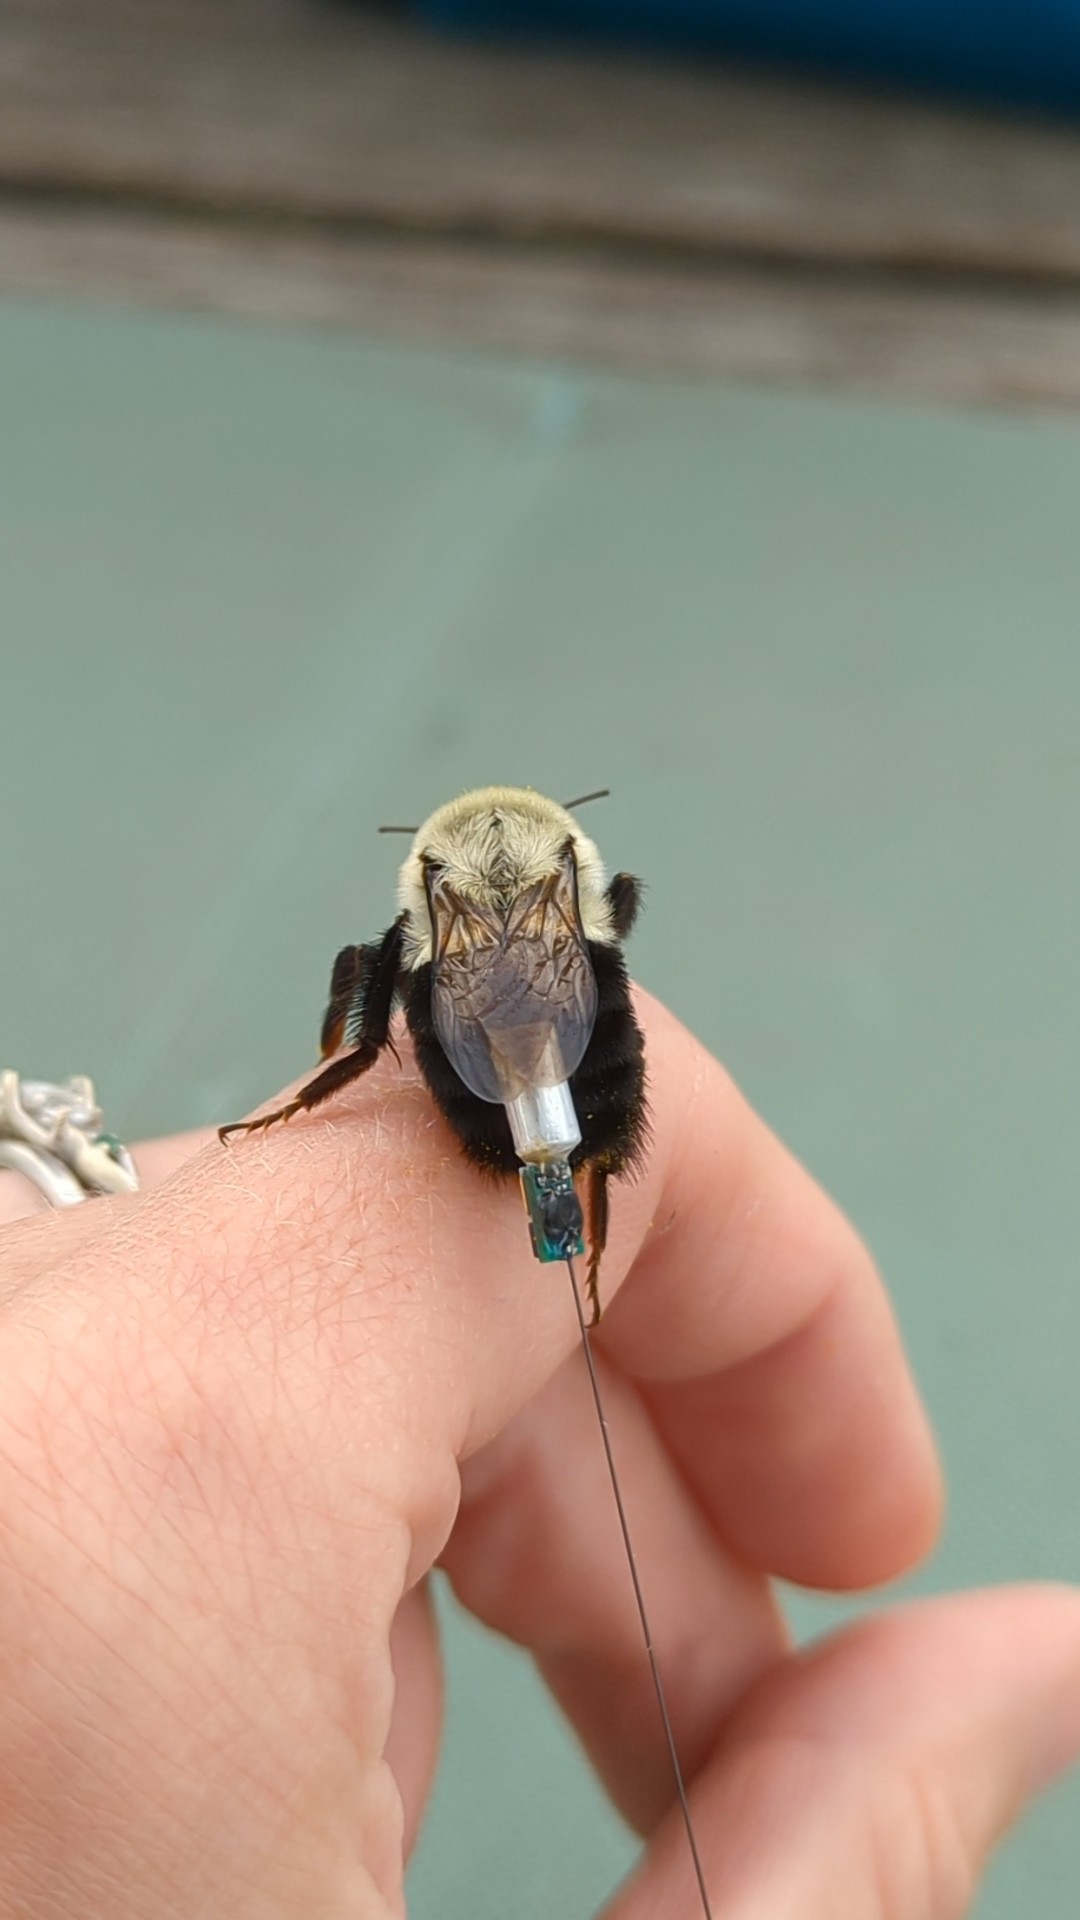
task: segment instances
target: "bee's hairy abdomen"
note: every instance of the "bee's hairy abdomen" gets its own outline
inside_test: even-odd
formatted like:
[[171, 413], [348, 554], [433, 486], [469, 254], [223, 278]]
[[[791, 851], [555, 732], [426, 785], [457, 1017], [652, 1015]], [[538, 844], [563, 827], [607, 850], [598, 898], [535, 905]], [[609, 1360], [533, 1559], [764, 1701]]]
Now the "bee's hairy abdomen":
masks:
[[439, 1110], [451, 1128], [467, 1158], [480, 1169], [496, 1174], [515, 1175], [519, 1164], [504, 1107], [484, 1101], [466, 1087], [447, 1056], [436, 1033], [432, 1011], [432, 967], [430, 961], [407, 974], [403, 988], [405, 1018], [414, 1043], [418, 1066]]
[[[570, 1157], [573, 1167], [598, 1160], [612, 1173], [634, 1166], [645, 1143], [647, 1124], [644, 1091], [644, 1042], [633, 1011], [626, 968], [619, 948], [591, 942], [588, 950], [598, 984], [598, 1009], [592, 1038], [570, 1085], [583, 1140]], [[432, 969], [429, 962], [408, 974], [404, 986], [404, 1009], [421, 1072], [436, 1104], [468, 1159], [479, 1168], [495, 1174], [516, 1175], [519, 1163], [504, 1108], [480, 1099], [467, 1088], [448, 1058], [435, 1031], [431, 1002]]]
[[608, 944], [589, 943], [589, 952], [598, 987], [597, 1015], [588, 1048], [569, 1085], [582, 1135], [581, 1144], [570, 1157], [572, 1166], [597, 1161], [613, 1174], [634, 1167], [646, 1143], [648, 1121], [645, 1096], [644, 1040], [633, 1010], [629, 979], [620, 948]]

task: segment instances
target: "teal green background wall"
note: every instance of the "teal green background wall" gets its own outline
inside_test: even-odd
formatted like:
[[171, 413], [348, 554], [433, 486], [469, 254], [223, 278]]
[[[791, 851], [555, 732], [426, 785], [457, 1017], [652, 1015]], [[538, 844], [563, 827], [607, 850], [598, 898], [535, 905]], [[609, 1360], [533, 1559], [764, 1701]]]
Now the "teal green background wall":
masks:
[[[882, 1261], [941, 1436], [953, 1492], [948, 1534], [918, 1589], [1041, 1574], [1079, 1578], [1080, 1126], [1079, 431], [1075, 426], [416, 351], [320, 334], [12, 303], [0, 308], [0, 1057], [32, 1072], [93, 1072], [113, 1122], [127, 1137], [233, 1116], [310, 1062], [331, 955], [387, 923], [401, 843], [375, 836], [379, 821], [417, 818], [459, 788], [499, 778], [566, 794], [609, 783], [615, 796], [590, 818], [606, 854], [650, 883], [633, 966], [725, 1058], [759, 1107], [850, 1210]], [[523, 1662], [450, 1616], [451, 1708], [447, 1758], [411, 1884], [415, 1920], [587, 1914], [631, 1852]], [[1002, 1856], [979, 1911], [985, 1920], [1074, 1920], [1080, 1888], [1080, 1791], [1062, 1787]], [[801, 1631], [815, 1630], [845, 1610], [803, 1597], [793, 1607]]]

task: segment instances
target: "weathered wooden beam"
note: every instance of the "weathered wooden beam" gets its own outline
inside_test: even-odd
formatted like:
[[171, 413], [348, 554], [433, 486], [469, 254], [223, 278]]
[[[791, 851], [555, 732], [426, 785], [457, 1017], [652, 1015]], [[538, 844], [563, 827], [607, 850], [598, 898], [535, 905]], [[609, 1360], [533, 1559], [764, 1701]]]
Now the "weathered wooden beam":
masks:
[[7, 0], [0, 29], [0, 291], [61, 292], [340, 324], [639, 364], [843, 383], [957, 399], [1075, 406], [1080, 400], [1080, 130], [886, 97], [835, 85], [616, 57], [456, 43], [427, 34], [406, 16], [370, 5], [298, 0]]
[[100, 210], [0, 210], [0, 284], [10, 290], [127, 300], [155, 305], [364, 328], [389, 335], [505, 347], [627, 366], [642, 365], [770, 379], [805, 380], [969, 403], [989, 402], [1053, 408], [1080, 406], [1080, 290], [1059, 293], [980, 291], [968, 285], [928, 287], [871, 274], [835, 276], [744, 267], [658, 266], [558, 249], [398, 238], [335, 239], [324, 234], [179, 221]]
[[0, 182], [56, 191], [71, 187], [174, 203], [282, 210], [456, 232], [629, 240], [663, 248], [1080, 278], [1080, 130], [824, 85], [701, 66], [459, 43], [433, 36], [383, 8], [315, 0], [92, 0], [6, 0], [0, 36]]

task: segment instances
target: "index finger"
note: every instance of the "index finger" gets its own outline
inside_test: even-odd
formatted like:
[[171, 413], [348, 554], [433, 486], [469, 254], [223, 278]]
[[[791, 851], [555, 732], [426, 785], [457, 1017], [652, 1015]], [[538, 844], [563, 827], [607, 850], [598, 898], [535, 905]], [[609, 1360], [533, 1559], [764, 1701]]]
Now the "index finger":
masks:
[[607, 1349], [644, 1387], [655, 1418], [691, 1486], [728, 1544], [752, 1563], [801, 1583], [842, 1588], [872, 1584], [911, 1565], [932, 1543], [940, 1518], [941, 1484], [934, 1442], [904, 1355], [893, 1312], [872, 1258], [846, 1218], [748, 1105], [722, 1070], [656, 1002], [646, 1002], [656, 1134], [665, 1144], [663, 1179], [655, 1215], [603, 1330]]

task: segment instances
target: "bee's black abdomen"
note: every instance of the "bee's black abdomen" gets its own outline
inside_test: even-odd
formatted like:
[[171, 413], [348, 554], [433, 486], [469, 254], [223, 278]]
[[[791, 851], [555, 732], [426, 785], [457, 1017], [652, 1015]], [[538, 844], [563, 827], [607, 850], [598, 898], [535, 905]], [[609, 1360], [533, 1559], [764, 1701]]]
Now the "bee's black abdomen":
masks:
[[482, 1169], [498, 1174], [516, 1174], [519, 1162], [504, 1108], [480, 1099], [464, 1083], [446, 1055], [436, 1033], [432, 1013], [432, 968], [429, 962], [407, 975], [403, 988], [405, 1017], [414, 1042], [418, 1064], [439, 1110], [455, 1134], [468, 1159]]
[[[570, 1084], [583, 1141], [570, 1157], [572, 1166], [599, 1160], [610, 1173], [633, 1165], [645, 1145], [644, 1041], [633, 1011], [626, 968], [619, 948], [590, 942], [589, 952], [598, 987], [598, 1012], [588, 1049]], [[431, 1003], [431, 963], [409, 973], [403, 984], [405, 1014], [421, 1071], [437, 1105], [471, 1162], [495, 1174], [515, 1174], [519, 1163], [504, 1108], [473, 1095], [450, 1062], [435, 1031]]]
[[620, 948], [590, 941], [589, 951], [598, 987], [598, 1011], [588, 1050], [569, 1083], [583, 1141], [570, 1158], [572, 1166], [598, 1160], [609, 1172], [617, 1172], [635, 1164], [645, 1146], [646, 1124], [644, 1041], [634, 1013], [625, 963]]

